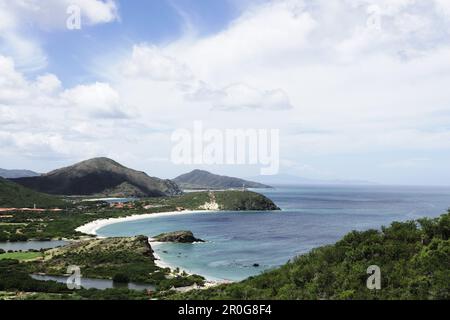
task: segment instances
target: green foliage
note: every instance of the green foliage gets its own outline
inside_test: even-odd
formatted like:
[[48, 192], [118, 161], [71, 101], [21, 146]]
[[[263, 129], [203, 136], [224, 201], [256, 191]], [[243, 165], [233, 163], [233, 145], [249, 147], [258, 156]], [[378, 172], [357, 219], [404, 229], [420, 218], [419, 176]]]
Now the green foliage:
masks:
[[32, 208], [35, 204], [39, 208], [62, 208], [67, 207], [68, 203], [56, 197], [31, 190], [21, 186], [21, 185], [11, 182], [0, 177], [0, 207], [13, 208]]
[[29, 272], [27, 264], [21, 263], [17, 260], [0, 260], [0, 291], [19, 291], [36, 292], [59, 293], [69, 292], [66, 286], [52, 281], [40, 281], [32, 279], [29, 275]]
[[219, 206], [220, 210], [234, 211], [255, 210], [261, 211], [264, 210], [279, 210], [279, 208], [268, 198], [261, 194], [249, 191], [236, 191], [196, 192], [187, 193], [179, 196], [160, 198], [145, 199], [144, 205], [151, 205], [158, 206], [166, 211], [171, 211], [180, 208], [191, 210], [201, 210], [201, 208], [204, 204], [215, 200]]
[[192, 285], [196, 284], [199, 286], [203, 286], [205, 282], [205, 280], [202, 276], [196, 275], [191, 275], [187, 276], [177, 276], [173, 278], [164, 280], [159, 283], [158, 289], [162, 291], [163, 290], [169, 290], [174, 287], [175, 288], [192, 286]]
[[114, 283], [126, 283], [126, 284], [130, 282], [129, 276], [123, 273], [118, 273], [114, 275], [112, 279]]
[[45, 261], [37, 261], [31, 264], [33, 273], [43, 273], [53, 275], [64, 275], [69, 265], [76, 265], [81, 268], [83, 276], [88, 278], [109, 279], [125, 280], [120, 282], [156, 283], [156, 280], [151, 276], [160, 269], [154, 263], [154, 258], [150, 247], [148, 243], [148, 237], [143, 237], [98, 239], [74, 243], [58, 249], [47, 251], [45, 254]]
[[23, 252], [3, 253], [2, 255], [0, 251], [0, 260], [10, 259], [13, 260], [17, 260], [21, 261], [32, 260], [38, 258], [42, 256], [42, 254], [38, 252]]
[[155, 285], [160, 289], [168, 289], [172, 287], [179, 287], [190, 286], [194, 284], [203, 285], [204, 281], [203, 277], [195, 275], [183, 275], [168, 279], [169, 269], [161, 269], [155, 265], [152, 250], [148, 242], [148, 238], [144, 236], [126, 238], [116, 238], [98, 239], [74, 243], [58, 249], [50, 250], [45, 252], [45, 260], [27, 263], [30, 273], [42, 273], [50, 275], [65, 275], [68, 265], [76, 265], [80, 267], [84, 277], [102, 279], [111, 279], [115, 282], [120, 283], [126, 283], [130, 282], [141, 283], [146, 283]]
[[217, 202], [221, 210], [236, 211], [263, 210], [280, 210], [271, 200], [264, 196], [258, 193], [247, 191], [223, 191], [221, 192], [213, 192]]
[[[224, 285], [206, 290], [197, 290], [182, 294], [174, 294], [165, 297], [171, 299], [337, 299], [341, 300], [352, 299], [450, 299], [450, 212], [435, 219], [422, 219], [416, 222], [412, 221], [403, 223], [395, 222], [390, 226], [379, 231], [351, 232], [334, 245], [317, 248], [279, 268], [234, 284]], [[378, 265], [381, 269], [382, 289], [373, 291], [367, 289], [366, 282], [368, 277], [367, 268], [372, 265]]]

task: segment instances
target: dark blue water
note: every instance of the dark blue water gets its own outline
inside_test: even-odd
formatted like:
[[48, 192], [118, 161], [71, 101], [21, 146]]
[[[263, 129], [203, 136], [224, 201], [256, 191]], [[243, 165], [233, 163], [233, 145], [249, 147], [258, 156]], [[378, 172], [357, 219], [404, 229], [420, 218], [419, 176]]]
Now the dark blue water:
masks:
[[180, 230], [192, 230], [195, 235], [208, 242], [197, 244], [162, 244], [155, 249], [165, 262], [195, 273], [201, 274], [213, 279], [240, 280], [263, 271], [283, 264], [293, 257], [307, 252], [317, 246], [334, 243], [351, 230], [364, 230], [388, 225], [393, 221], [402, 221], [426, 217], [435, 217], [447, 211], [450, 206], [450, 187], [437, 187], [335, 186], [292, 186], [260, 191], [273, 200], [283, 210], [279, 212], [235, 212], [203, 213], [166, 217], [157, 217], [144, 220], [125, 222], [104, 227], [97, 232], [103, 236], [129, 236], [141, 234], [151, 236], [164, 232]]

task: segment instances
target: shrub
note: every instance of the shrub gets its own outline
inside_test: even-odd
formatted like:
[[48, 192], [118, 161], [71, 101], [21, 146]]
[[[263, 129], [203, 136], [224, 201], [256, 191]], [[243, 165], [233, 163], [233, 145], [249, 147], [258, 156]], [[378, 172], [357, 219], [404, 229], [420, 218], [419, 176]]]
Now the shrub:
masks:
[[128, 283], [130, 281], [129, 277], [125, 274], [119, 273], [113, 276], [113, 282], [116, 283]]

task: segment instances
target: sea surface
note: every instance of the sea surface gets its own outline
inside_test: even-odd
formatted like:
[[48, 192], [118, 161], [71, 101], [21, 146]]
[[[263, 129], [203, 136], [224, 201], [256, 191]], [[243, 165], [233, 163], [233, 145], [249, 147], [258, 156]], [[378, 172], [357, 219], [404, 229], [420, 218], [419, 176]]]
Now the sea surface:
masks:
[[403, 221], [426, 217], [436, 217], [446, 212], [450, 205], [450, 187], [357, 186], [319, 186], [282, 186], [271, 189], [257, 191], [264, 194], [274, 201], [282, 210], [278, 212], [238, 212], [198, 213], [176, 216], [156, 217], [143, 220], [124, 222], [103, 227], [97, 233], [102, 236], [126, 236], [141, 235], [154, 236], [164, 232], [183, 230], [191, 230], [196, 237], [203, 239], [207, 243], [185, 244], [174, 244], [168, 243], [157, 246], [155, 251], [166, 263], [215, 280], [232, 280], [237, 281], [283, 264], [294, 257], [309, 252], [312, 248], [334, 243], [351, 230], [365, 230], [388, 225], [394, 221]]

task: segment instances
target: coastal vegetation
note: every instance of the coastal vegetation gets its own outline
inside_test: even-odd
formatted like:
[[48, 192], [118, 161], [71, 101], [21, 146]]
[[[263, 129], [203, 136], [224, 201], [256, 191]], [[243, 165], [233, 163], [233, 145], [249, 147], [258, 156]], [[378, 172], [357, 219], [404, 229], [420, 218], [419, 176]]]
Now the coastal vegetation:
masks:
[[49, 195], [33, 191], [22, 186], [2, 178], [0, 178], [0, 208], [33, 208], [36, 204], [36, 207], [41, 208], [56, 208], [60, 207], [64, 208], [70, 204], [59, 198]]
[[214, 192], [215, 198], [219, 206], [220, 210], [237, 211], [246, 211], [261, 210], [265, 211], [280, 210], [270, 199], [258, 193], [247, 191], [228, 191], [226, 192]]
[[[187, 210], [258, 211], [280, 210], [271, 200], [260, 194], [245, 190], [196, 192], [156, 197], [148, 192], [149, 197], [122, 204], [115, 204], [78, 197], [57, 197], [33, 191], [0, 177], [0, 207], [17, 209], [0, 212], [0, 241], [14, 241], [68, 239], [77, 240], [63, 247], [49, 250], [18, 252], [0, 252], [0, 299], [145, 299], [154, 298], [177, 299], [444, 299], [450, 299], [450, 212], [439, 218], [405, 222], [394, 222], [391, 226], [376, 230], [349, 233], [336, 244], [315, 249], [307, 254], [296, 258], [279, 268], [247, 279], [238, 283], [226, 284], [207, 289], [182, 292], [173, 289], [184, 287], [203, 286], [206, 280], [200, 276], [177, 272], [156, 266], [152, 248], [146, 236], [98, 239], [75, 230], [82, 225], [97, 220], [163, 212], [181, 212]], [[154, 285], [157, 292], [150, 293], [118, 288], [104, 290], [86, 289], [71, 291], [65, 285], [52, 281], [41, 281], [33, 279], [30, 275], [35, 273], [58, 276], [65, 275], [68, 265], [81, 266], [83, 277], [98, 279], [108, 279], [118, 283], [133, 282]], [[185, 242], [201, 241], [189, 231], [176, 231], [155, 236], [158, 241]], [[381, 290], [369, 290], [366, 285], [368, 266], [377, 265], [382, 271]], [[99, 162], [87, 162], [87, 170], [93, 165], [111, 164], [115, 169], [119, 165], [100, 158]], [[132, 192], [137, 186], [123, 181], [120, 188]], [[32, 208], [36, 205], [40, 211], [23, 210], [19, 208]], [[60, 207], [60, 211], [46, 210]]]
[[228, 211], [263, 211], [280, 210], [270, 199], [263, 195], [252, 191], [245, 191], [229, 190], [226, 191], [193, 192], [174, 197], [158, 198], [148, 199], [143, 202], [143, 206], [159, 208], [163, 207], [166, 211], [191, 210], [206, 210], [215, 208], [215, 210]]
[[184, 286], [189, 286], [194, 284], [203, 285], [204, 279], [199, 276], [182, 276], [172, 277], [169, 269], [163, 269], [156, 266], [153, 251], [148, 241], [148, 237], [143, 236], [136, 237], [97, 239], [75, 242], [61, 248], [45, 251], [43, 259], [29, 264], [31, 273], [37, 273], [49, 275], [65, 275], [68, 266], [73, 265], [79, 266], [82, 271], [83, 277], [102, 279], [110, 279], [118, 283], [129, 282], [153, 284], [165, 288]]
[[186, 243], [203, 242], [204, 242], [204, 240], [196, 238], [191, 231], [177, 231], [173, 232], [170, 232], [161, 234], [157, 236], [153, 237], [154, 240], [160, 242]]
[[0, 251], [0, 260], [4, 260], [8, 259], [11, 260], [28, 261], [37, 259], [42, 257], [42, 253], [38, 252], [15, 252], [1, 253]]
[[126, 283], [130, 282], [155, 285], [157, 290], [163, 291], [181, 287], [187, 287], [195, 285], [203, 286], [205, 281], [204, 277], [184, 273], [172, 275], [171, 270], [160, 268], [155, 265], [155, 258], [147, 237], [143, 236], [136, 237], [124, 238], [95, 239], [76, 242], [63, 247], [40, 252], [23, 252], [5, 253], [0, 255], [0, 292], [11, 292], [8, 296], [3, 293], [4, 298], [13, 299], [107, 299], [118, 299], [122, 300], [135, 299], [149, 299], [155, 292], [133, 291], [126, 288], [115, 288], [103, 290], [91, 289], [69, 290], [65, 284], [61, 284], [54, 281], [41, 281], [33, 279], [29, 274], [43, 274], [57, 276], [65, 276], [68, 266], [75, 265], [80, 267], [83, 277], [97, 279], [110, 279], [117, 283]]
[[194, 210], [205, 210], [205, 204], [215, 203], [217, 210], [271, 210], [278, 209], [271, 200], [260, 194], [247, 191], [222, 191], [220, 192], [198, 192], [169, 197], [150, 198], [137, 200], [125, 206], [116, 206], [100, 201], [85, 201], [75, 198], [68, 198], [63, 202], [68, 204], [62, 211], [55, 212], [47, 211], [40, 212], [24, 211], [17, 211], [0, 214], [0, 242], [9, 241], [45, 240], [65, 238], [72, 239], [79, 239], [87, 236], [75, 230], [80, 226], [99, 219], [120, 218], [129, 216], [173, 211]]
[[5, 259], [7, 260], [0, 260], [0, 300], [148, 300], [150, 297], [147, 292], [141, 291], [136, 291], [123, 288], [106, 289], [106, 290], [91, 289], [69, 290], [65, 284], [60, 283], [53, 281], [41, 281], [33, 279], [29, 274], [30, 270], [30, 263], [22, 263], [17, 260]]
[[[394, 222], [388, 227], [384, 227], [380, 230], [370, 230], [362, 232], [352, 231], [336, 244], [315, 249], [309, 253], [294, 259], [278, 269], [255, 276], [238, 283], [223, 285], [205, 290], [196, 290], [185, 293], [179, 293], [166, 296], [167, 299], [279, 299], [283, 300], [310, 299], [329, 299], [333, 300], [356, 299], [450, 299], [450, 212], [438, 218], [404, 222]], [[368, 278], [367, 269], [373, 265], [379, 266], [381, 270], [381, 290], [369, 290], [365, 284]]]

